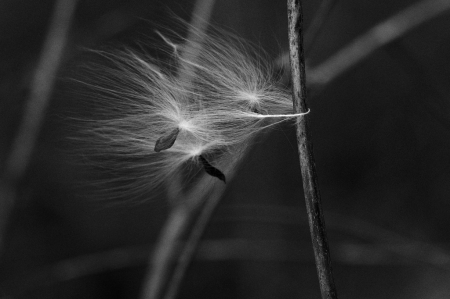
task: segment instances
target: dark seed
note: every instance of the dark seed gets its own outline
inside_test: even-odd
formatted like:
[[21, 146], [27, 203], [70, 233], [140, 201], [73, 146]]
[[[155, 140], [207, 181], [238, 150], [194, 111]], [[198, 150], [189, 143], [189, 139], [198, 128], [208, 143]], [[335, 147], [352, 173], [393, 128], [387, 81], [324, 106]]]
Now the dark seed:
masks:
[[154, 149], [155, 152], [160, 152], [160, 151], [168, 149], [172, 147], [175, 142], [177, 137], [179, 133], [179, 128], [176, 128], [173, 130], [168, 134], [159, 138], [156, 142]]
[[221, 180], [225, 183], [226, 183], [226, 179], [224, 174], [218, 169], [213, 166], [201, 155], [199, 157], [200, 161], [202, 164], [206, 173]]
[[259, 110], [255, 107], [251, 107], [250, 110], [251, 112], [255, 113], [260, 114]]

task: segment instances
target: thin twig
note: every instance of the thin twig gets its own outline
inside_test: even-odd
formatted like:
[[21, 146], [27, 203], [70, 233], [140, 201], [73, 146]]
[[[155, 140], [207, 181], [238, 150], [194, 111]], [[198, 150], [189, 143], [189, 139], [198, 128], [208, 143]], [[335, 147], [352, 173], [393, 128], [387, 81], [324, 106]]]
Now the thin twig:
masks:
[[369, 31], [335, 54], [319, 65], [308, 72], [308, 79], [310, 84], [316, 84], [323, 85], [328, 83], [370, 55], [376, 50], [405, 34], [423, 23], [432, 19], [450, 8], [450, 0], [425, 0], [412, 5], [399, 13], [375, 26]]
[[31, 159], [32, 153], [35, 147], [38, 136], [55, 82], [55, 76], [62, 59], [63, 51], [67, 41], [68, 33], [75, 9], [77, 0], [58, 0], [55, 5], [51, 21], [38, 64], [35, 70], [31, 85], [30, 95], [25, 108], [21, 123], [10, 150], [2, 177], [0, 195], [2, 195], [0, 202], [0, 248], [2, 248], [2, 242], [9, 216], [14, 205], [16, 194], [16, 186], [19, 180], [23, 177]]
[[[309, 223], [316, 264], [322, 297], [323, 299], [332, 298], [337, 298], [337, 294], [332, 274], [331, 263], [331, 259], [327, 241], [325, 224], [321, 204], [314, 161], [312, 145], [308, 128], [307, 116], [297, 118], [296, 124], [297, 134], [297, 141], [299, 152], [300, 165], [303, 181], [303, 186]], [[306, 86], [305, 67], [303, 43], [303, 24], [302, 5], [300, 0], [288, 0], [288, 27], [292, 80], [292, 84], [294, 107], [294, 112], [299, 113], [308, 111], [306, 104]]]

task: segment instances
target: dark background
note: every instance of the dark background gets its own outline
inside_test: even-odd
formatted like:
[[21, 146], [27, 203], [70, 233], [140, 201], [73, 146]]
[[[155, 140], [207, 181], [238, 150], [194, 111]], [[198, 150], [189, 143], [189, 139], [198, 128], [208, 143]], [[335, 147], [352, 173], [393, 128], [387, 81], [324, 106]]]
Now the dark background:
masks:
[[[372, 55], [325, 87], [322, 91], [310, 90], [310, 117], [319, 182], [326, 219], [336, 283], [341, 298], [450, 298], [449, 210], [450, 204], [450, 16], [447, 12], [415, 29]], [[97, 202], [75, 182], [86, 172], [82, 165], [74, 165], [64, 149], [67, 132], [60, 119], [73, 103], [55, 93], [26, 177], [20, 182], [18, 199], [8, 226], [0, 269], [0, 295], [12, 298], [136, 298], [141, 287], [146, 260], [167, 215], [168, 204], [163, 197], [142, 203]], [[303, 198], [294, 129], [291, 124], [283, 124], [257, 142], [228, 189], [207, 231], [197, 256], [185, 280], [178, 298], [320, 298]], [[0, 162], [2, 166], [21, 117], [33, 71], [37, 61], [53, 7], [53, 1], [9, 0], [0, 2]], [[174, 14], [188, 21], [194, 1], [114, 1], [93, 0], [79, 2], [61, 72], [80, 58], [82, 48], [95, 48], [107, 43], [126, 43], [152, 30], [148, 22], [170, 24]], [[257, 44], [275, 59], [287, 49], [287, 15], [285, 1], [255, 0], [217, 0], [211, 22]], [[413, 3], [405, 0], [382, 3], [374, 1], [347, 0], [337, 2], [306, 61], [314, 67], [371, 27]], [[319, 1], [304, 1], [306, 28], [319, 5]]]

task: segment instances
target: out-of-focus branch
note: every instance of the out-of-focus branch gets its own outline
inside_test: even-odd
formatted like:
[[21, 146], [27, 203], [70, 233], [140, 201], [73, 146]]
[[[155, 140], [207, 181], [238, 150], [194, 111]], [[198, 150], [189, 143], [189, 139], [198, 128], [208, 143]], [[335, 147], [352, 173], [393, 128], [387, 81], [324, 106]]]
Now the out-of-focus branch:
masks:
[[[362, 243], [349, 241], [335, 243], [333, 257], [335, 261], [342, 264], [357, 265], [386, 265], [425, 266], [446, 271], [450, 271], [450, 256], [444, 248], [448, 248], [449, 244], [430, 243], [412, 239], [364, 220], [346, 215], [326, 212], [328, 229], [364, 240]], [[40, 287], [53, 285], [58, 283], [108, 271], [143, 265], [147, 261], [149, 245], [122, 248], [118, 248], [107, 251], [70, 258], [31, 272], [20, 277], [16, 277], [2, 282], [0, 286], [4, 294], [19, 295]], [[251, 240], [241, 237], [227, 239], [205, 240], [199, 244], [196, 256], [199, 260], [223, 261], [238, 260], [306, 262], [311, 262], [310, 252], [297, 247], [292, 240], [280, 239]], [[286, 207], [274, 205], [239, 205], [226, 205], [215, 218], [215, 222], [245, 222], [298, 227], [305, 221], [306, 217], [299, 218], [298, 211]], [[182, 248], [188, 244], [180, 243], [176, 248]]]
[[[33, 290], [56, 285], [62, 282], [69, 281], [92, 275], [134, 267], [141, 267], [147, 260], [149, 245], [132, 247], [119, 248], [108, 251], [67, 259], [13, 279], [5, 281], [0, 285], [3, 295], [8, 293], [9, 297], [0, 297], [0, 299], [12, 298], [11, 296], [23, 296]], [[248, 261], [305, 263], [313, 262], [309, 251], [305, 248], [299, 248], [296, 243], [291, 240], [280, 239], [260, 240], [241, 238], [230, 238], [228, 239], [220, 239], [202, 240], [196, 253], [196, 259], [202, 261]], [[425, 248], [419, 247], [414, 243], [388, 244], [364, 244], [357, 242], [338, 242], [335, 247], [333, 257], [339, 264], [352, 265], [396, 266], [417, 267], [432, 266], [440, 270], [449, 270], [450, 260], [441, 256], [431, 255]], [[426, 244], [431, 247], [438, 246], [448, 246], [448, 244]]]
[[[366, 249], [367, 252], [382, 251], [393, 254], [412, 263], [426, 265], [437, 269], [450, 271], [450, 254], [446, 247], [429, 242], [412, 239], [368, 221], [347, 215], [334, 212], [326, 212], [326, 217], [329, 230], [349, 234], [359, 239], [363, 239], [371, 243], [374, 248], [372, 251]], [[217, 222], [230, 222], [245, 221], [253, 223], [258, 222], [283, 225], [293, 225], [297, 226], [307, 218], [305, 217], [300, 218], [297, 211], [280, 206], [266, 205], [233, 205], [224, 207], [214, 220]], [[363, 256], [353, 257], [346, 255], [349, 259], [345, 260], [342, 256], [345, 252], [341, 250], [339, 261], [351, 263], [366, 263], [370, 256]], [[380, 263], [387, 263], [387, 259], [383, 259]]]
[[181, 205], [173, 208], [160, 233], [160, 236], [157, 242], [154, 250], [150, 255], [148, 263], [149, 270], [144, 277], [142, 291], [140, 299], [151, 299], [162, 298], [167, 282], [170, 278], [172, 264], [176, 258], [179, 252], [179, 248], [176, 246], [178, 241], [180, 241], [186, 232], [192, 217], [187, 209], [184, 205]]
[[[203, 234], [213, 214], [220, 202], [226, 189], [224, 185], [220, 183], [214, 186], [211, 190], [207, 190], [199, 183], [186, 199], [193, 207], [199, 210], [199, 214], [191, 228], [190, 232], [178, 259], [177, 266], [171, 279], [168, 286], [167, 293], [164, 299], [175, 299], [188, 267], [193, 259], [196, 251], [200, 243]], [[231, 181], [244, 158], [250, 150], [251, 146], [250, 145], [241, 153], [242, 154], [226, 166], [226, 170], [228, 181]], [[199, 203], [198, 199], [202, 199], [203, 200]], [[209, 180], [212, 178], [204, 178]]]
[[[144, 279], [145, 283], [141, 299], [154, 298], [174, 298], [178, 290], [181, 281], [191, 261], [205, 229], [210, 220], [215, 209], [221, 200], [225, 187], [222, 182], [216, 182], [217, 179], [204, 175], [189, 194], [183, 200], [183, 202], [173, 208], [164, 226], [154, 252], [151, 256], [149, 263], [151, 270]], [[223, 167], [228, 180], [231, 181], [237, 170], [241, 160], [244, 159], [248, 148], [241, 156], [234, 160], [228, 165]], [[186, 243], [182, 240], [186, 237]]]
[[305, 32], [305, 38], [304, 42], [305, 48], [305, 55], [307, 55], [312, 48], [324, 25], [334, 6], [337, 2], [337, 0], [323, 0], [319, 8], [315, 14], [309, 26]]
[[30, 97], [26, 104], [26, 106], [20, 127], [11, 148], [9, 157], [6, 164], [5, 173], [10, 179], [15, 181], [23, 176], [29, 163], [44, 117], [55, 81], [56, 73], [62, 59], [63, 52], [67, 39], [70, 25], [75, 8], [76, 0], [59, 0], [56, 4], [48, 33], [43, 46], [42, 53], [35, 71], [31, 85]]
[[79, 256], [62, 260], [55, 263], [24, 274], [20, 277], [13, 278], [1, 282], [0, 287], [2, 294], [7, 294], [11, 296], [16, 296], [23, 295], [35, 289], [54, 285], [61, 282], [68, 281], [90, 275], [136, 266], [140, 266], [144, 264], [148, 255], [149, 244], [144, 246], [138, 246], [123, 248], [118, 248], [107, 251]]
[[318, 66], [311, 69], [308, 73], [308, 83], [316, 85], [325, 85], [355, 65], [381, 47], [400, 37], [416, 27], [450, 9], [450, 0], [425, 0], [417, 3], [407, 8], [390, 18], [380, 23], [329, 58]]
[[[154, 252], [151, 256], [149, 263], [151, 267], [150, 271], [144, 279], [145, 283], [141, 299], [154, 298], [173, 298], [176, 294], [181, 281], [200, 241], [200, 239], [210, 219], [212, 214], [219, 203], [225, 189], [224, 183], [212, 183], [215, 179], [205, 174], [183, 202], [173, 208], [164, 226]], [[243, 156], [241, 158], [234, 161], [226, 168], [225, 172], [230, 182], [239, 163]], [[183, 239], [188, 233], [187, 240], [184, 244]], [[176, 264], [174, 269], [173, 263]]]
[[[181, 193], [170, 189], [169, 195], [171, 203], [177, 203], [172, 208], [162, 230], [154, 252], [152, 252], [149, 262], [149, 269], [144, 278], [144, 283], [141, 295], [141, 299], [156, 299], [163, 298], [169, 291], [167, 287], [175, 272], [173, 265], [187, 249], [177, 247], [181, 240], [190, 230], [193, 234], [192, 226], [195, 222], [195, 218], [202, 208], [205, 197], [210, 192], [213, 185], [208, 182], [209, 178], [204, 177], [197, 183], [197, 187], [202, 186], [202, 192], [198, 193], [194, 199], [178, 198], [173, 197], [183, 197]], [[208, 26], [208, 22], [211, 15], [215, 0], [198, 0], [195, 5], [186, 43], [183, 53], [183, 61], [196, 61], [200, 51], [202, 42]], [[191, 64], [183, 64], [178, 76], [180, 81], [187, 85], [191, 84], [192, 77]], [[177, 175], [171, 184], [167, 185], [169, 189], [173, 187], [179, 190], [181, 177]], [[181, 271], [185, 271], [187, 267], [183, 267]], [[170, 290], [176, 293], [177, 290]]]
[[1, 178], [0, 187], [0, 249], [1, 251], [3, 238], [10, 213], [13, 208], [16, 195], [16, 187], [18, 182], [24, 175], [31, 158], [42, 124], [51, 94], [54, 86], [56, 74], [62, 59], [63, 51], [66, 44], [69, 30], [73, 17], [77, 0], [58, 0], [55, 5], [50, 25], [47, 33], [39, 60], [32, 79], [29, 98], [26, 104], [24, 113], [15, 138], [10, 149], [10, 153], [6, 160], [6, 164]]

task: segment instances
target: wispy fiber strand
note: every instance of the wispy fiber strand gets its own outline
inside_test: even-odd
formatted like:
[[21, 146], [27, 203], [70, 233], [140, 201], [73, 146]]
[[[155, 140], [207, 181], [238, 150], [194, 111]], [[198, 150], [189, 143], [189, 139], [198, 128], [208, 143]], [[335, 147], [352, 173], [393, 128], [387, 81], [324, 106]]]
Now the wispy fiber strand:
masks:
[[[337, 299], [337, 294], [331, 267], [331, 259], [326, 234], [326, 230], [319, 192], [312, 146], [307, 117], [302, 117], [297, 119], [296, 125], [297, 133], [297, 140], [304, 192], [309, 223], [321, 293], [323, 299]], [[302, 4], [300, 0], [288, 0], [288, 29], [292, 78], [292, 88], [294, 107], [295, 112], [307, 111], [306, 100], [306, 86], [305, 63], [303, 43], [303, 25]]]
[[[215, 166], [224, 160], [235, 158], [255, 134], [280, 122], [305, 114], [292, 114], [291, 94], [278, 85], [276, 78], [272, 75], [270, 65], [253, 49], [238, 38], [212, 31], [204, 37], [202, 44], [194, 44], [194, 51], [200, 53], [196, 59], [186, 60], [182, 53], [190, 51], [188, 40], [168, 30], [172, 37], [158, 32], [163, 44], [162, 49], [171, 57], [166, 60], [159, 60], [131, 50], [92, 51], [105, 62], [86, 64], [80, 68], [82, 77], [72, 81], [86, 90], [82, 95], [95, 106], [93, 116], [80, 117], [79, 144], [80, 152], [111, 173], [129, 172], [128, 174], [100, 182], [104, 184], [109, 196], [129, 196], [146, 190], [153, 190], [181, 170], [201, 166], [207, 173], [225, 181], [224, 177]], [[189, 73], [180, 76], [175, 70]], [[191, 27], [195, 34], [202, 35], [196, 29]]]

